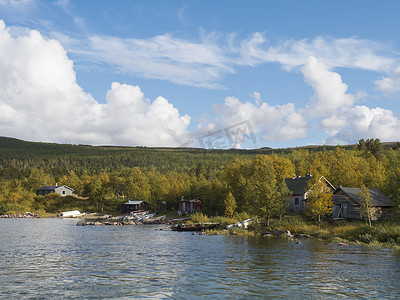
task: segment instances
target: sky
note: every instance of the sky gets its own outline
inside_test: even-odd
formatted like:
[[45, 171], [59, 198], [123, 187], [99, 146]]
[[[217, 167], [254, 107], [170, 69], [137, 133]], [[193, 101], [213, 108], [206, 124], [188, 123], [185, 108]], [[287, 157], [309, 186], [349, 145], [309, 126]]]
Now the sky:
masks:
[[311, 145], [341, 145], [357, 143], [359, 139], [377, 138], [385, 142], [400, 141], [400, 17], [400, 1], [339, 0], [335, 1], [310, 0], [306, 1], [238, 1], [120, 0], [50, 1], [28, 0], [0, 0], [0, 135], [31, 141], [99, 145], [225, 148], [281, 148]]

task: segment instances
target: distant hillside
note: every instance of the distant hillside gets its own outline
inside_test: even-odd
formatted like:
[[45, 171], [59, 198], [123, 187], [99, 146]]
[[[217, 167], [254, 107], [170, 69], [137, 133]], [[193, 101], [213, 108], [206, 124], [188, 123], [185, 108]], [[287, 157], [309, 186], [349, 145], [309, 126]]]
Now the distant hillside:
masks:
[[[6, 137], [0, 137], [0, 172], [14, 177], [23, 176], [32, 168], [41, 168], [56, 175], [65, 174], [71, 170], [80, 173], [89, 171], [94, 172], [102, 170], [111, 171], [124, 166], [129, 167], [138, 166], [146, 170], [152, 166], [161, 171], [174, 171], [197, 172], [201, 169], [208, 171], [222, 169], [224, 165], [237, 157], [251, 157], [259, 154], [286, 153], [301, 149], [315, 152], [333, 149], [337, 146], [308, 146], [293, 148], [277, 149], [265, 148], [252, 150], [232, 149], [225, 150], [219, 149], [181, 148], [137, 147], [99, 146], [30, 142]], [[395, 143], [386, 143], [385, 147], [392, 147]], [[342, 147], [352, 149], [355, 145], [347, 145]]]

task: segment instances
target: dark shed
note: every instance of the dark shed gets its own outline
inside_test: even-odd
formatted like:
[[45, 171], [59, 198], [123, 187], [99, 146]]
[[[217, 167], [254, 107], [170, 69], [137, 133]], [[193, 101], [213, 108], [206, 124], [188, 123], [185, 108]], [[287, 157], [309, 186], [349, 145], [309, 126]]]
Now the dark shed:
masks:
[[[332, 210], [332, 218], [337, 219], [337, 218], [348, 219], [362, 219], [360, 212], [361, 203], [361, 199], [359, 194], [362, 190], [360, 188], [356, 188], [344, 187], [340, 186], [334, 193], [332, 200], [334, 204]], [[375, 219], [386, 218], [391, 218], [393, 215], [393, 206], [389, 198], [377, 189], [375, 188], [370, 188], [369, 191], [372, 204], [375, 209]]]
[[147, 202], [143, 201], [129, 201], [123, 204], [122, 205], [122, 213], [127, 213], [144, 211], [148, 209], [148, 206]]
[[187, 200], [182, 198], [179, 203], [179, 209], [178, 211], [182, 213], [193, 213], [201, 211], [202, 205], [201, 201], [196, 199]]

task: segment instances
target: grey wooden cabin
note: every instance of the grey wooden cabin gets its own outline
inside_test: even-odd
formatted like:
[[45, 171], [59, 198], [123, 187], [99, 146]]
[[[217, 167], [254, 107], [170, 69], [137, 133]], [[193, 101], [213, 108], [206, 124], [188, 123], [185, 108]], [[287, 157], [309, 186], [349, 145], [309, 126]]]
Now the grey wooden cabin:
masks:
[[41, 195], [44, 196], [51, 193], [56, 193], [62, 196], [74, 196], [74, 189], [71, 188], [65, 185], [61, 185], [61, 186], [56, 185], [54, 186], [47, 186], [40, 188], [36, 190], [36, 195], [39, 196]]
[[[309, 173], [304, 177], [285, 178], [285, 181], [288, 188], [292, 193], [292, 195], [289, 200], [289, 204], [287, 209], [297, 212], [302, 212], [305, 208], [305, 204], [307, 200], [307, 194], [309, 190], [308, 183], [313, 177]], [[326, 185], [334, 192], [335, 188], [326, 178], [322, 176], [319, 180], [325, 181]]]
[[[340, 186], [334, 193], [332, 200], [333, 201], [332, 216], [333, 219], [362, 219], [360, 212], [361, 202], [361, 198], [359, 194], [362, 190], [360, 188], [356, 188], [344, 187]], [[375, 219], [387, 218], [391, 218], [393, 215], [393, 206], [390, 200], [382, 193], [378, 189], [374, 188], [370, 188], [369, 191], [372, 204], [375, 210]]]

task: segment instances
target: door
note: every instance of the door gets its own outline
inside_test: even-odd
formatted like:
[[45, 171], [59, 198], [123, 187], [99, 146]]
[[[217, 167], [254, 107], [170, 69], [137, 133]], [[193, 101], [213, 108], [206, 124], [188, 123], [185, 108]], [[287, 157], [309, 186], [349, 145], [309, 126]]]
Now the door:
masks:
[[347, 214], [348, 216], [347, 211], [347, 204], [342, 204], [341, 207], [341, 218], [343, 218], [347, 219]]

